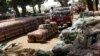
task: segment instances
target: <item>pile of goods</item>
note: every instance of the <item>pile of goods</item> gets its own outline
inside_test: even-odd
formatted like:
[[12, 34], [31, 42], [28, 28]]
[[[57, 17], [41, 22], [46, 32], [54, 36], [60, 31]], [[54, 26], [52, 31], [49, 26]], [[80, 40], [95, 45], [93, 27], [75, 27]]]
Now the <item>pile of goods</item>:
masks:
[[64, 40], [65, 42], [66, 43], [72, 43], [75, 39], [75, 38], [79, 32], [82, 32], [80, 31], [82, 30], [73, 28], [69, 27], [71, 28], [65, 29], [63, 30], [59, 36], [63, 42]]
[[9, 38], [11, 38], [19, 35], [25, 33], [32, 31], [36, 29], [37, 29], [37, 28], [42, 22], [43, 24], [46, 18], [47, 20], [47, 17], [45, 16], [39, 16], [37, 17], [27, 17], [13, 20], [5, 22], [0, 23], [0, 41], [3, 41]]
[[52, 22], [48, 23], [47, 21], [47, 23], [39, 25], [38, 29], [32, 32], [28, 33], [28, 42], [39, 42], [37, 41], [41, 42], [45, 41], [47, 39], [51, 36], [56, 34], [58, 32], [58, 28], [56, 22]]
[[[100, 35], [100, 19], [89, 19], [89, 16], [87, 21], [87, 18], [80, 18], [73, 23], [72, 27], [70, 27], [68, 28], [63, 30], [59, 36], [61, 40], [60, 43], [60, 45], [53, 46], [55, 47], [52, 49], [55, 56], [59, 55], [66, 56], [91, 56], [89, 55], [96, 56], [100, 56], [100, 51], [99, 53], [100, 49], [99, 47], [100, 43], [100, 37], [99, 39]], [[68, 47], [67, 47], [62, 50], [63, 46], [70, 46]], [[64, 51], [65, 50], [67, 51]]]

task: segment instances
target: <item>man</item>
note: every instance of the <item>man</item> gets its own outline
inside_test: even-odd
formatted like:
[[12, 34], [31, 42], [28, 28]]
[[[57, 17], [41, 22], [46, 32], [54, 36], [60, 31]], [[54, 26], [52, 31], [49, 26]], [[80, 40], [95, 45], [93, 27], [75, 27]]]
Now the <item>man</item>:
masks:
[[50, 13], [50, 19], [52, 19], [53, 14], [54, 10], [53, 6], [52, 8], [51, 6]]
[[87, 3], [89, 11], [94, 11], [93, 5], [94, 6], [95, 4], [96, 9], [95, 9], [97, 12], [98, 8], [98, 2], [100, 1], [96, 0], [87, 0]]

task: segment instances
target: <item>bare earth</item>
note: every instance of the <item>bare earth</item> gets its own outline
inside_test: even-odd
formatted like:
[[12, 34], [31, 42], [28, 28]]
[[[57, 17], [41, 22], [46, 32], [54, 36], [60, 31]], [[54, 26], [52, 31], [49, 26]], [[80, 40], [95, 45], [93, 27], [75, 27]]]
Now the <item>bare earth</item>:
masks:
[[27, 40], [27, 35], [26, 35], [24, 36], [17, 37], [13, 39], [6, 42], [7, 43], [21, 43], [23, 49], [24, 48], [28, 48], [37, 49], [41, 49], [47, 51], [51, 50], [54, 45], [56, 45], [56, 44], [59, 40], [57, 37], [59, 36], [56, 36], [52, 38], [45, 43], [28, 43]]

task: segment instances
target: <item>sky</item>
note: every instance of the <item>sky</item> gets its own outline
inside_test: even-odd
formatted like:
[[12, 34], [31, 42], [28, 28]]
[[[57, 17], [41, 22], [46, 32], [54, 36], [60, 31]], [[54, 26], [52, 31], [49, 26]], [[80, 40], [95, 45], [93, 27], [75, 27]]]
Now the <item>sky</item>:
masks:
[[[48, 7], [48, 9], [52, 7], [50, 6], [60, 6], [60, 3], [58, 2], [53, 1], [55, 0], [49, 0], [43, 4], [42, 3], [43, 8], [44, 6], [46, 10]], [[28, 6], [26, 6], [27, 9], [31, 11], [32, 11], [32, 7]], [[69, 3], [71, 3], [73, 1], [79, 1], [77, 0], [70, 0]], [[38, 6], [36, 4], [36, 9], [38, 9]], [[19, 12], [20, 11], [23, 9], [19, 8]]]
[[[56, 6], [60, 6], [60, 4], [59, 3], [54, 1], [55, 0], [49, 0], [43, 4], [47, 9], [47, 7]], [[69, 3], [72, 3], [72, 1], [79, 1], [77, 0], [70, 0]]]
[[54, 5], [58, 6], [61, 5], [57, 2], [54, 2], [54, 0], [49, 0], [43, 4], [43, 6], [47, 7], [56, 6]]
[[70, 0], [69, 2], [71, 3], [73, 1], [77, 2], [79, 0]]

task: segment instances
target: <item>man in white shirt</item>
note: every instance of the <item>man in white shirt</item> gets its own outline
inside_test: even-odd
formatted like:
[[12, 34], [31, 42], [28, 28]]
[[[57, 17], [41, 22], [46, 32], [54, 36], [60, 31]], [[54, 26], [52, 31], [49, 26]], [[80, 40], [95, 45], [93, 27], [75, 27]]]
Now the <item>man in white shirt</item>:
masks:
[[53, 14], [54, 10], [53, 6], [52, 8], [51, 6], [50, 13], [50, 19], [52, 19]]

